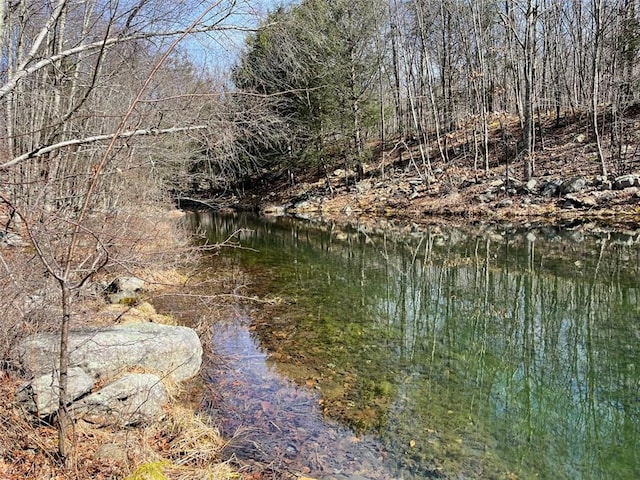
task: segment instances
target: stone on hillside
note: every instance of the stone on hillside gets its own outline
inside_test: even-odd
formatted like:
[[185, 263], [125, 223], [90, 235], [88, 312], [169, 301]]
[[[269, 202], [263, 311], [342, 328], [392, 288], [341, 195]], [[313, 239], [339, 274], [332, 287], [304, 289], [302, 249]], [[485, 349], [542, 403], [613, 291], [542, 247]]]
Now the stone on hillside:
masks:
[[546, 197], [551, 197], [557, 195], [560, 189], [560, 185], [562, 184], [562, 181], [557, 179], [546, 183], [542, 188], [541, 194]]
[[116, 278], [109, 286], [108, 290], [112, 292], [124, 292], [122, 291], [138, 292], [144, 289], [145, 281], [137, 277], [129, 276], [125, 276]]
[[496, 208], [503, 208], [508, 207], [513, 205], [513, 200], [508, 198], [507, 198], [500, 201], [496, 204]]
[[162, 419], [164, 415], [164, 407], [169, 401], [168, 391], [159, 376], [148, 374], [134, 373], [125, 375], [94, 393], [83, 398], [72, 405], [72, 411], [74, 415], [88, 422], [102, 426], [146, 425]]
[[490, 192], [486, 192], [484, 193], [479, 195], [478, 198], [482, 203], [487, 203], [495, 199], [496, 197], [495, 193]]
[[123, 291], [119, 292], [113, 293], [107, 296], [109, 303], [115, 305], [121, 304], [122, 305], [133, 305], [137, 304], [140, 300], [136, 293], [129, 291]]
[[[59, 379], [57, 374], [50, 373], [38, 377], [29, 383], [22, 386], [17, 393], [16, 400], [24, 406], [26, 410], [41, 417], [45, 417], [57, 411], [59, 404]], [[94, 384], [94, 379], [80, 368], [70, 368], [68, 371], [67, 398], [69, 403], [87, 393], [90, 392]]]
[[640, 176], [631, 174], [627, 175], [620, 176], [615, 179], [613, 183], [613, 189], [618, 190], [629, 188], [635, 186], [640, 185]]
[[371, 190], [372, 186], [372, 184], [371, 180], [366, 179], [368, 180], [363, 180], [357, 183], [356, 186], [357, 192], [362, 194], [367, 192]]
[[20, 235], [5, 231], [0, 231], [0, 245], [3, 245], [15, 247], [20, 247], [25, 245], [24, 241]]
[[104, 463], [113, 464], [124, 466], [128, 464], [128, 456], [126, 450], [119, 446], [113, 443], [107, 443], [100, 446], [93, 455], [93, 460]]
[[[70, 367], [78, 367], [94, 378], [108, 378], [130, 368], [140, 368], [177, 381], [185, 380], [196, 375], [200, 368], [202, 357], [202, 345], [195, 331], [186, 327], [149, 323], [136, 323], [76, 331], [72, 331], [69, 336]], [[59, 337], [55, 334], [38, 334], [29, 337], [20, 343], [18, 350], [18, 356], [23, 368], [34, 375], [48, 374], [56, 369], [56, 363], [59, 356]]]
[[527, 182], [525, 186], [526, 190], [530, 192], [534, 192], [537, 186], [538, 182], [537, 180], [532, 178]]
[[581, 207], [585, 207], [592, 208], [597, 206], [598, 202], [596, 197], [592, 195], [582, 195], [570, 194], [565, 197], [567, 201], [572, 203], [574, 206]]
[[576, 176], [566, 180], [561, 183], [559, 188], [561, 193], [566, 195], [567, 194], [575, 193], [581, 191], [586, 186], [586, 182], [585, 178], [580, 176]]
[[107, 297], [111, 304], [125, 304], [130, 305], [135, 304], [139, 300], [138, 293], [144, 289], [145, 281], [137, 277], [125, 277], [117, 277], [106, 289]]

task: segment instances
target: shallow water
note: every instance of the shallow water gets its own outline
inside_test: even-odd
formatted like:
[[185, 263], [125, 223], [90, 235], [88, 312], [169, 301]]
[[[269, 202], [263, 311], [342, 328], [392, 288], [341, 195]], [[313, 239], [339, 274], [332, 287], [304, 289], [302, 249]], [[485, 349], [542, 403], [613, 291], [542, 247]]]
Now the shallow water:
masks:
[[210, 241], [219, 242], [233, 236], [246, 249], [224, 249], [216, 261], [238, 263], [256, 283], [248, 288], [276, 303], [260, 309], [254, 304], [239, 307], [237, 319], [215, 329], [216, 359], [210, 375], [219, 392], [206, 408], [220, 420], [228, 435], [241, 431], [229, 452], [295, 473], [324, 478], [640, 478], [640, 314], [638, 282], [640, 250], [635, 236], [605, 233], [589, 236], [576, 232], [547, 229], [527, 232], [508, 229], [474, 232], [436, 227], [403, 234], [374, 234], [370, 232], [338, 230], [283, 218], [267, 220], [246, 216], [225, 217], [199, 213], [192, 216], [193, 223], [206, 231]]

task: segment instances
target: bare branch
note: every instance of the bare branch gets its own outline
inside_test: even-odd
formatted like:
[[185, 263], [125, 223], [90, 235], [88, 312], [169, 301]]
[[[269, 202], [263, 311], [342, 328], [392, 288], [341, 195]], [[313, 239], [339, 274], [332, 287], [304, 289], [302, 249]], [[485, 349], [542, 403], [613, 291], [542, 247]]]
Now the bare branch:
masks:
[[175, 127], [163, 129], [141, 129], [130, 131], [125, 131], [118, 134], [106, 134], [87, 137], [80, 139], [72, 139], [56, 143], [51, 145], [41, 146], [30, 152], [26, 153], [0, 165], [0, 169], [5, 169], [31, 158], [35, 158], [59, 149], [66, 147], [83, 144], [93, 143], [116, 138], [128, 138], [136, 136], [158, 135], [178, 133], [187, 131], [202, 130], [208, 127], [205, 125], [196, 125], [198, 126], [180, 127]]
[[17, 69], [14, 75], [10, 77], [6, 83], [0, 89], [0, 99], [4, 98], [7, 94], [14, 90], [17, 85], [22, 79], [35, 72], [45, 67], [53, 64], [65, 58], [84, 52], [102, 49], [106, 47], [127, 42], [152, 38], [165, 37], [198, 33], [204, 33], [214, 31], [236, 31], [251, 32], [256, 30], [254, 29], [232, 25], [222, 26], [215, 24], [195, 29], [186, 29], [163, 32], [156, 32], [138, 33], [133, 35], [112, 37], [107, 39], [77, 46], [60, 52], [28, 65], [32, 57], [28, 57]]

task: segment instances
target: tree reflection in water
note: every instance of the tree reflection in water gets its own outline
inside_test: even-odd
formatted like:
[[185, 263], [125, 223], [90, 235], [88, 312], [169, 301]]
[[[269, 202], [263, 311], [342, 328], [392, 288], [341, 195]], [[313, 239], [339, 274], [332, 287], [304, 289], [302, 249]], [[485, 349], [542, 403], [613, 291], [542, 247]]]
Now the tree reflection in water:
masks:
[[[468, 478], [517, 475], [521, 478], [640, 478], [640, 365], [640, 312], [637, 283], [640, 251], [635, 238], [612, 234], [588, 236], [555, 230], [472, 232], [434, 227], [417, 234], [375, 234], [316, 227], [287, 219], [267, 221], [241, 216], [233, 218], [202, 215], [195, 219], [217, 241], [239, 228], [248, 228], [240, 242], [256, 250], [235, 250], [224, 253], [269, 278], [270, 292], [289, 302], [274, 316], [256, 327], [263, 345], [279, 359], [278, 367], [301, 385], [312, 376], [328, 404], [325, 412], [362, 432], [374, 433], [386, 447], [395, 466], [407, 478], [426, 468], [436, 468], [446, 476], [463, 474]], [[305, 377], [299, 377], [287, 364], [306, 365]], [[276, 340], [271, 333], [280, 328], [286, 335]]]

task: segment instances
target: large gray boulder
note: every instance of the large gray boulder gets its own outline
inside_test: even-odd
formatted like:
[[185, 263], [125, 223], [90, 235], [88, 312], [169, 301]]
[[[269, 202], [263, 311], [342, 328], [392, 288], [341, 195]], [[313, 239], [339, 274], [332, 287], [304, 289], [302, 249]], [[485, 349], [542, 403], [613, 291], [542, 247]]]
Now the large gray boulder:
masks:
[[[202, 346], [197, 334], [191, 328], [151, 323], [138, 323], [112, 326], [104, 328], [72, 331], [69, 337], [70, 367], [77, 367], [95, 379], [111, 378], [121, 372], [135, 368], [143, 370], [174, 381], [181, 381], [195, 376], [200, 369], [202, 358]], [[36, 334], [20, 343], [18, 351], [19, 360], [23, 368], [34, 376], [49, 374], [56, 369], [59, 356], [59, 337], [55, 334]]]
[[117, 380], [107, 385], [96, 392], [85, 397], [74, 403], [71, 408], [74, 415], [86, 421], [102, 426], [114, 426], [145, 425], [161, 420], [164, 416], [164, 406], [169, 402], [169, 394], [160, 377], [152, 374], [133, 373], [124, 375]]
[[[57, 411], [59, 404], [59, 379], [58, 375], [52, 372], [47, 374], [39, 376], [30, 382], [21, 386], [16, 395], [16, 399], [31, 413], [35, 414], [41, 417], [47, 416]], [[70, 368], [68, 372], [67, 392], [67, 396], [69, 403], [87, 393], [90, 392], [94, 384], [94, 379], [80, 368]]]
[[[70, 360], [67, 390], [69, 408], [76, 416], [101, 425], [130, 425], [147, 424], [162, 418], [164, 414], [163, 408], [169, 397], [163, 381], [178, 382], [195, 376], [200, 369], [202, 358], [202, 345], [195, 331], [190, 328], [153, 323], [133, 323], [107, 327], [70, 332], [68, 344]], [[38, 334], [29, 337], [20, 343], [17, 356], [23, 368], [32, 375], [33, 380], [22, 386], [16, 397], [28, 411], [41, 417], [52, 415], [57, 411], [59, 400], [58, 367], [60, 339], [57, 334]], [[140, 370], [145, 373], [129, 373]]]

